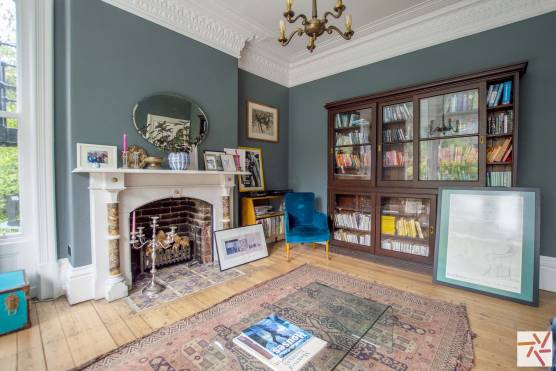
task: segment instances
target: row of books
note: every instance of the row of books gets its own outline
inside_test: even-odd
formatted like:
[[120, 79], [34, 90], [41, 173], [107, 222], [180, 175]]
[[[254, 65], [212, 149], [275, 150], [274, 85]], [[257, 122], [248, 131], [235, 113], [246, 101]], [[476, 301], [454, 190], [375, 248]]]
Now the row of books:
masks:
[[336, 227], [344, 228], [348, 228], [355, 229], [363, 231], [370, 231], [371, 227], [371, 222], [372, 218], [371, 215], [363, 213], [355, 212], [345, 213], [347, 212], [342, 212], [334, 214], [334, 223]]
[[256, 206], [254, 207], [255, 215], [258, 216], [262, 216], [266, 214], [271, 213], [273, 209], [273, 206], [269, 205], [259, 205], [261, 206]]
[[371, 238], [370, 234], [359, 234], [353, 233], [342, 229], [338, 229], [334, 231], [334, 239], [338, 241], [342, 241], [367, 246], [371, 246]]
[[403, 151], [393, 150], [388, 150], [390, 151], [385, 151], [383, 157], [383, 166], [386, 167], [395, 167], [404, 165], [404, 153]]
[[508, 134], [512, 132], [513, 122], [513, 110], [509, 110], [496, 113], [489, 113], [487, 121], [487, 134]]
[[417, 244], [405, 241], [394, 240], [390, 239], [383, 239], [381, 242], [381, 249], [395, 251], [410, 254], [422, 256], [429, 256], [429, 247], [426, 245]]
[[444, 146], [439, 146], [437, 158], [440, 165], [469, 164], [476, 164], [478, 160], [478, 150], [476, 146], [467, 144], [451, 143], [447, 145], [443, 142]]
[[381, 234], [386, 235], [404, 237], [416, 238], [425, 239], [420, 223], [417, 219], [391, 216], [389, 215], [381, 215]]
[[389, 198], [390, 202], [382, 206], [382, 214], [398, 214], [402, 213], [409, 214], [415, 214], [428, 213], [425, 203], [421, 199], [403, 198]]
[[296, 371], [301, 369], [317, 354], [326, 347], [327, 342], [317, 337], [310, 332], [295, 325], [275, 314], [271, 315], [243, 330], [237, 337], [233, 338], [233, 343], [274, 371]]
[[344, 153], [340, 152], [336, 153], [336, 166], [340, 168], [360, 168], [363, 166], [369, 169], [371, 162], [371, 151], [366, 151], [360, 154], [348, 153]]
[[362, 118], [358, 112], [351, 113], [342, 113], [336, 114], [335, 119], [335, 128], [340, 128], [357, 127], [365, 125], [369, 125], [368, 121]]
[[488, 187], [512, 187], [512, 171], [489, 171], [486, 175], [486, 181]]
[[444, 105], [445, 109], [445, 113], [455, 113], [462, 112], [477, 111], [478, 107], [478, 93], [474, 90], [470, 90], [472, 91], [467, 91], [451, 94], [450, 98], [446, 100]]
[[354, 131], [349, 133], [343, 134], [336, 134], [336, 146], [348, 145], [359, 144], [368, 144], [368, 134], [364, 132], [358, 132]]
[[284, 234], [284, 215], [278, 215], [280, 216], [271, 217], [257, 220], [257, 224], [262, 224], [264, 232], [266, 238], [272, 238], [270, 237], [280, 236]]
[[502, 141], [492, 142], [497, 144], [495, 144], [487, 147], [487, 163], [500, 162], [511, 162], [512, 158], [512, 154], [513, 146], [511, 138], [507, 138]]
[[507, 81], [502, 83], [490, 85], [487, 94], [487, 105], [489, 108], [497, 106], [501, 104], [503, 105], [508, 104], [512, 101], [511, 100], [512, 81]]
[[391, 143], [410, 140], [413, 138], [412, 128], [406, 128], [408, 129], [401, 128], [398, 128], [394, 129], [389, 129], [383, 130], [383, 141], [386, 143]]
[[396, 121], [407, 121], [413, 118], [413, 108], [412, 103], [402, 103], [404, 104], [399, 104], [391, 106], [383, 107], [383, 122], [386, 123]]

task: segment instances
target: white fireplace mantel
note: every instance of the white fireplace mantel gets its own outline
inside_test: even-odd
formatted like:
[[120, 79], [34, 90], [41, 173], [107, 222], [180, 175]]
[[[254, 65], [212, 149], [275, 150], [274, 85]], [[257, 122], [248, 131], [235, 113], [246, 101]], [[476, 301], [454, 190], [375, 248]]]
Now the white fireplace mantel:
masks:
[[203, 200], [211, 204], [213, 208], [212, 229], [216, 230], [233, 227], [233, 199], [236, 175], [244, 175], [248, 172], [186, 170], [180, 171], [160, 169], [100, 168], [76, 168], [73, 173], [89, 173], [90, 218], [91, 230], [92, 281], [89, 294], [84, 292], [82, 282], [74, 290], [69, 278], [66, 284], [66, 294], [71, 304], [85, 300], [106, 298], [109, 302], [126, 296], [131, 282], [131, 253], [129, 245], [129, 216], [132, 211], [143, 205], [160, 199], [185, 197]]

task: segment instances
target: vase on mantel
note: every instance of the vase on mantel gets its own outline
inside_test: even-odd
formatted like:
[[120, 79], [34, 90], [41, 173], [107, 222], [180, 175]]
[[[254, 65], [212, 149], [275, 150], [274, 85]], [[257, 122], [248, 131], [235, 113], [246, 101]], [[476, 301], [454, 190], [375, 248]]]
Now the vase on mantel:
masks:
[[184, 170], [188, 167], [190, 162], [190, 158], [189, 153], [185, 152], [171, 152], [168, 156], [168, 161], [169, 165], [172, 170]]

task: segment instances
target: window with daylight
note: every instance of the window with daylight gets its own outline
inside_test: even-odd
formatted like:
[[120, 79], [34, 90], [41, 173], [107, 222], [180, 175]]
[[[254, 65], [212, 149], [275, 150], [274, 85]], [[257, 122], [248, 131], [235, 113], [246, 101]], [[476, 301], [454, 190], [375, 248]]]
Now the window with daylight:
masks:
[[20, 233], [20, 213], [19, 209], [20, 189], [19, 162], [18, 129], [20, 118], [21, 107], [18, 100], [18, 42], [18, 32], [16, 12], [16, 2], [12, 0], [0, 0], [0, 237]]

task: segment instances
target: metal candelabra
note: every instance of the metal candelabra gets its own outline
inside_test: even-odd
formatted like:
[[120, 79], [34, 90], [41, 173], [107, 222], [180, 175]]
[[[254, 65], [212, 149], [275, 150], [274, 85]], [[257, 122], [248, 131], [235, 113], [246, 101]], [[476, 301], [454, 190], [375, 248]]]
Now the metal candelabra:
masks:
[[156, 280], [156, 265], [157, 249], [167, 249], [175, 242], [176, 232], [176, 226], [170, 226], [170, 232], [166, 234], [165, 239], [161, 240], [157, 239], [157, 230], [159, 217], [151, 217], [152, 238], [150, 240], [146, 238], [144, 232], [143, 234], [144, 227], [138, 227], [137, 230], [132, 230], [129, 244], [133, 249], [140, 250], [147, 246], [150, 246], [151, 260], [151, 281], [140, 291], [144, 294], [149, 295], [154, 295], [163, 291], [167, 286]]

